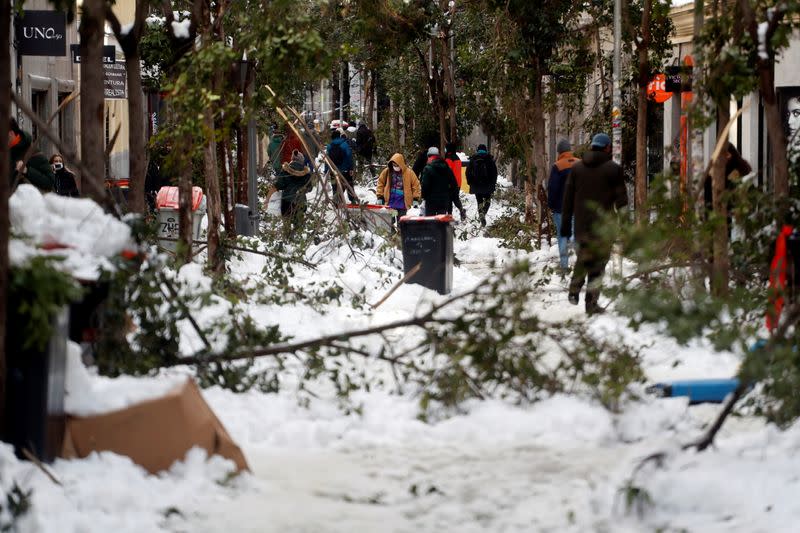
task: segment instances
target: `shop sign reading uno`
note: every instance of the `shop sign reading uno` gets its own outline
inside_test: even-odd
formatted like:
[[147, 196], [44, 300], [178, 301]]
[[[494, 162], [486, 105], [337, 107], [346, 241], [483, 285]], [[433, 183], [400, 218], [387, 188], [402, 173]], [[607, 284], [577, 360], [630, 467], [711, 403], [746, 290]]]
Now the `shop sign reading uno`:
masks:
[[16, 39], [20, 55], [31, 56], [66, 56], [66, 13], [58, 11], [26, 10], [15, 21]]

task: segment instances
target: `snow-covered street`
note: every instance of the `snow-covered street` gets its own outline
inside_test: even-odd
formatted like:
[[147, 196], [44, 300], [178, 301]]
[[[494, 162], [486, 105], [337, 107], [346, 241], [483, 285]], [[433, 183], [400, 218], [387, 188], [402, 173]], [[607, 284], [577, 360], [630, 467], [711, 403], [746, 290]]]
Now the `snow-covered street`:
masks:
[[[32, 465], [15, 460], [8, 447], [3, 448], [4, 475], [32, 491], [33, 510], [22, 519], [22, 531], [325, 532], [376, 531], [399, 532], [481, 531], [502, 532], [553, 531], [794, 531], [792, 518], [800, 508], [791, 496], [800, 479], [800, 467], [791, 459], [800, 445], [798, 426], [782, 433], [752, 417], [731, 418], [718, 436], [716, 448], [701, 454], [679, 451], [679, 446], [697, 437], [720, 408], [712, 405], [688, 406], [685, 398], [656, 399], [643, 393], [615, 414], [587, 396], [558, 394], [529, 405], [516, 405], [499, 399], [469, 400], [456, 411], [435, 413], [430, 422], [421, 421], [419, 399], [413, 388], [400, 389], [390, 384], [352, 392], [348, 410], [322, 387], [302, 404], [289, 374], [279, 393], [252, 391], [239, 394], [217, 387], [203, 390], [204, 397], [246, 455], [252, 472], [230, 477], [231, 462], [194, 450], [168, 471], [153, 477], [127, 459], [107, 452], [80, 460], [58, 460], [50, 467], [63, 486], [57, 486]], [[554, 275], [529, 306], [549, 321], [581, 320], [587, 329], [641, 347], [648, 384], [663, 379], [732, 376], [740, 359], [732, 353], [717, 353], [701, 340], [683, 348], [650, 326], [634, 332], [614, 312], [587, 319], [581, 307], [566, 302], [566, 280]], [[292, 305], [250, 304], [247, 312], [265, 324], [277, 323], [296, 340], [406, 318], [445, 297], [406, 283], [376, 310], [334, 303], [315, 309], [302, 303]], [[76, 367], [74, 356], [67, 401], [73, 412], [111, 409], [161, 394], [184, 378], [185, 370], [176, 369], [152, 378], [101, 378]], [[455, 251], [461, 265], [454, 271], [454, 293], [468, 290], [512, 259], [525, 257], [540, 268], [558, 261], [555, 245], [527, 254], [500, 248], [498, 240], [477, 235], [456, 240]], [[380, 272], [387, 267], [395, 280], [402, 274], [397, 264], [372, 254], [352, 262], [347, 254], [333, 254], [313, 272], [317, 281], [337, 280], [354, 292], [363, 291], [367, 301], [377, 301], [391, 285]], [[262, 270], [264, 257], [247, 254], [233, 264], [233, 274], [245, 285]], [[179, 275], [189, 286], [206, 287], [209, 282], [197, 265], [187, 265]], [[630, 485], [647, 493], [641, 506], [627, 507], [625, 486]], [[660, 469], [651, 462], [630, 479], [641, 459], [657, 452], [667, 453]], [[228, 311], [218, 303], [198, 309], [201, 323]], [[182, 347], [191, 352], [194, 342], [190, 325], [181, 323]], [[364, 361], [364, 369], [377, 375], [386, 370], [378, 361]], [[303, 284], [311, 271], [299, 270], [292, 281]], [[496, 218], [502, 206], [495, 206], [488, 216]]]

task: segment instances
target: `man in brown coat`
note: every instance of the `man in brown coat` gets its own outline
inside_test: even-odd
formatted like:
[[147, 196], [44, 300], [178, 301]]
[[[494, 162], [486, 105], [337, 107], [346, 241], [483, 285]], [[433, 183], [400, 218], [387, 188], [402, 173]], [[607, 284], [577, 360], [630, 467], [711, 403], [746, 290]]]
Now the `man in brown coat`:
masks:
[[599, 236], [599, 224], [604, 214], [627, 205], [628, 201], [622, 168], [611, 159], [611, 140], [607, 134], [601, 133], [593, 137], [590, 151], [585, 153], [580, 161], [574, 165], [565, 186], [562, 214], [561, 237], [570, 237], [573, 215], [575, 227], [574, 235], [578, 246], [578, 252], [569, 289], [569, 301], [574, 304], [578, 304], [580, 291], [588, 277], [585, 305], [587, 314], [595, 314], [603, 311], [598, 304], [601, 280], [611, 252], [611, 244]]

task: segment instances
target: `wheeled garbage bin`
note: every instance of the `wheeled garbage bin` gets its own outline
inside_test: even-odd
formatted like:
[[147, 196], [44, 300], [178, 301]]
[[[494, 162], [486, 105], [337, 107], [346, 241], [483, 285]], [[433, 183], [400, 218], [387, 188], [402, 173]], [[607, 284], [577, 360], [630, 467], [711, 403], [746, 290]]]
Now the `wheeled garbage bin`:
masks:
[[435, 290], [441, 294], [448, 294], [452, 289], [453, 257], [453, 215], [438, 215], [436, 216], [405, 216], [400, 218], [400, 228], [404, 267], [405, 274], [409, 272], [419, 264], [421, 269], [407, 281]]
[[[179, 187], [165, 186], [159, 190], [156, 200], [156, 205], [158, 216], [158, 231], [159, 245], [164, 249], [171, 252], [175, 252], [179, 235]], [[192, 240], [200, 240], [201, 234], [201, 222], [206, 213], [206, 199], [201, 188], [194, 186], [192, 190]], [[196, 249], [200, 246], [192, 246]]]
[[29, 346], [23, 332], [25, 317], [16, 312], [21, 302], [11, 300], [7, 325], [6, 351], [8, 355], [5, 397], [6, 413], [2, 435], [4, 441], [13, 444], [17, 457], [24, 458], [32, 456], [44, 462], [52, 462], [61, 452], [66, 419], [64, 408], [66, 364], [66, 348], [69, 313], [66, 307], [52, 317], [53, 333], [46, 347]]
[[348, 214], [355, 220], [365, 229], [374, 233], [390, 233], [394, 230], [393, 220], [397, 215], [397, 211], [384, 205], [370, 204], [348, 204], [346, 207]]

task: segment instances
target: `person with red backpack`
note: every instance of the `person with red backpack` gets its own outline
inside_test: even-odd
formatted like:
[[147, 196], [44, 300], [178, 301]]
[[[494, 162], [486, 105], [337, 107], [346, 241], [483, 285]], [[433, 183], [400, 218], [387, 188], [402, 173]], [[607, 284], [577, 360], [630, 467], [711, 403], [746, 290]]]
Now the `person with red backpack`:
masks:
[[476, 153], [471, 157], [466, 171], [466, 178], [470, 189], [470, 193], [474, 194], [477, 202], [479, 219], [482, 227], [486, 227], [486, 215], [489, 209], [491, 203], [491, 199], [496, 187], [498, 175], [496, 164], [493, 158], [484, 144], [480, 144], [477, 149]]
[[457, 145], [451, 142], [446, 144], [444, 160], [450, 168], [454, 175], [459, 188], [461, 188], [462, 176], [462, 163], [460, 158], [457, 153]]

